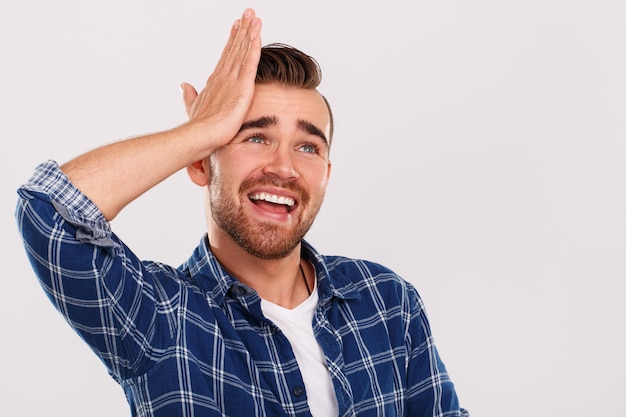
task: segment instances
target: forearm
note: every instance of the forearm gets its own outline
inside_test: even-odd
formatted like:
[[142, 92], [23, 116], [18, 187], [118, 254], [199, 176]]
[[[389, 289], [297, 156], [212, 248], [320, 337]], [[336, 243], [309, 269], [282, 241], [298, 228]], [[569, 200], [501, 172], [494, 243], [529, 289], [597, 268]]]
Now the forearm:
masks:
[[91, 199], [102, 212], [107, 220], [111, 220], [129, 203], [182, 168], [209, 155], [212, 149], [209, 141], [201, 141], [202, 129], [198, 126], [187, 124], [170, 130], [129, 139], [106, 145], [77, 157], [61, 166], [61, 170], [66, 174], [76, 187]]

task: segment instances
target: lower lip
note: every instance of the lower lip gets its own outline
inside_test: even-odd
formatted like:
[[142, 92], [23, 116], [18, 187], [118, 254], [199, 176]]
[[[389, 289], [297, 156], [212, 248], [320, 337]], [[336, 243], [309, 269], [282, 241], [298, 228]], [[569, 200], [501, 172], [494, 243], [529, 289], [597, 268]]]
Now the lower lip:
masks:
[[268, 209], [264, 208], [262, 204], [260, 205], [253, 202], [249, 200], [251, 206], [255, 213], [266, 219], [270, 219], [276, 221], [284, 222], [292, 219], [294, 210], [287, 211], [281, 208], [281, 210], [276, 212]]

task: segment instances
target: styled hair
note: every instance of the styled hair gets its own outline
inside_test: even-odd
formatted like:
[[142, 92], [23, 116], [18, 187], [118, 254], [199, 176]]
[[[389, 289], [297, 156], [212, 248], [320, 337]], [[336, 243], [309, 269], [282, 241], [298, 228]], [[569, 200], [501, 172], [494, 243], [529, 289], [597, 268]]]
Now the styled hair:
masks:
[[[315, 89], [321, 84], [322, 78], [322, 74], [321, 69], [318, 63], [314, 58], [291, 46], [280, 43], [272, 43], [262, 47], [260, 59], [257, 70], [255, 82], [259, 84], [273, 83], [274, 82], [284, 86], [306, 89]], [[322, 95], [329, 112], [330, 121], [329, 144], [331, 144], [334, 131], [334, 123], [332, 111], [329, 103], [326, 98]]]

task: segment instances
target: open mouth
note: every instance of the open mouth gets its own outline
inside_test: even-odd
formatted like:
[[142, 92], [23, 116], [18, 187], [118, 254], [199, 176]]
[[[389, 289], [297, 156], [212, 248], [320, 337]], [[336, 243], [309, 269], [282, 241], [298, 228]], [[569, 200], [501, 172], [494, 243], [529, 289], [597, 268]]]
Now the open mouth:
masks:
[[296, 202], [292, 197], [280, 196], [264, 192], [249, 194], [249, 199], [256, 205], [272, 213], [290, 213], [295, 207]]

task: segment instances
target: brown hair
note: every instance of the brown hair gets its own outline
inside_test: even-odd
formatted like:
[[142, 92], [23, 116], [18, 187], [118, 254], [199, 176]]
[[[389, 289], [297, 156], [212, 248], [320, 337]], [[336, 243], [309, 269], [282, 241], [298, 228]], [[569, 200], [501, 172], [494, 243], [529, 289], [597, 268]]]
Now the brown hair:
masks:
[[[318, 63], [314, 58], [291, 46], [279, 43], [272, 43], [263, 47], [261, 51], [261, 55], [257, 70], [255, 82], [261, 84], [275, 82], [285, 86], [307, 89], [315, 89], [320, 85], [322, 78], [322, 74], [321, 69]], [[326, 98], [322, 95], [329, 112], [330, 121], [329, 144], [331, 143], [334, 130], [334, 124], [332, 111]]]

